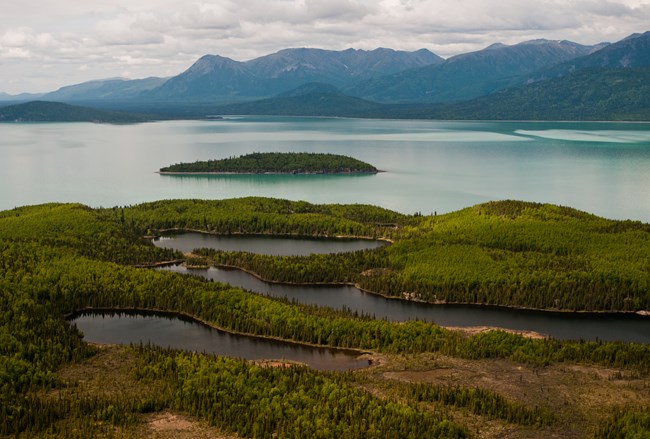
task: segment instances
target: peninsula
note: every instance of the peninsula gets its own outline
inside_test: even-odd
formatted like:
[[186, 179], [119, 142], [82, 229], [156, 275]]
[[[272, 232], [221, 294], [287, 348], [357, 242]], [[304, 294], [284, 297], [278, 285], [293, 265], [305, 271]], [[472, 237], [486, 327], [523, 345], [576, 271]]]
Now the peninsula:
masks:
[[268, 153], [255, 153], [218, 160], [199, 161], [192, 163], [180, 163], [159, 169], [161, 174], [286, 174], [374, 174], [380, 171], [376, 168], [369, 164], [347, 156], [324, 153], [289, 153], [272, 152]]

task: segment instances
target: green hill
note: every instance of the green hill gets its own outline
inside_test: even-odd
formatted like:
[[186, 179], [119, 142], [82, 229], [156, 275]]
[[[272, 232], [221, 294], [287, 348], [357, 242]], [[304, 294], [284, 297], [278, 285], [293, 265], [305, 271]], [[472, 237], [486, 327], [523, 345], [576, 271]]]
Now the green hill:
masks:
[[0, 107], [0, 122], [84, 122], [107, 123], [134, 123], [152, 120], [151, 116], [140, 114], [99, 110], [87, 107], [75, 106], [57, 102], [35, 101], [26, 103]]

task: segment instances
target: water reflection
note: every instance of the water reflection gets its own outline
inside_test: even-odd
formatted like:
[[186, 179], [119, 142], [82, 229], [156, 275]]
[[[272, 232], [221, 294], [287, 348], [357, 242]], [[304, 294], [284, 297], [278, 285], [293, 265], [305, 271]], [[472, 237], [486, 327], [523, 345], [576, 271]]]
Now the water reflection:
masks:
[[84, 312], [74, 317], [72, 321], [84, 334], [84, 339], [93, 343], [130, 344], [149, 343], [163, 347], [200, 352], [250, 360], [280, 360], [303, 363], [314, 369], [322, 370], [339, 371], [363, 368], [369, 365], [369, 360], [359, 358], [359, 352], [348, 350], [321, 348], [274, 340], [235, 334], [220, 331], [190, 319], [157, 313], [137, 312]]
[[228, 270], [213, 268], [188, 270], [185, 266], [177, 265], [160, 268], [165, 270], [179, 273], [196, 275], [274, 297], [284, 297], [303, 303], [329, 307], [337, 309], [345, 308], [355, 312], [371, 315], [378, 319], [385, 319], [393, 321], [420, 320], [429, 321], [444, 326], [472, 327], [477, 326], [496, 327], [521, 331], [532, 331], [564, 340], [575, 339], [650, 343], [650, 318], [632, 314], [572, 313], [549, 312], [468, 305], [436, 305], [391, 299], [363, 292], [351, 286], [309, 286], [274, 284], [262, 281], [240, 270]]
[[254, 253], [279, 256], [305, 256], [311, 254], [324, 254], [348, 252], [373, 249], [387, 244], [383, 241], [360, 239], [323, 239], [293, 238], [257, 235], [217, 235], [193, 232], [183, 232], [154, 239], [153, 244], [159, 247], [175, 249], [184, 252], [189, 252], [198, 248], [209, 248], [226, 251], [244, 251]]

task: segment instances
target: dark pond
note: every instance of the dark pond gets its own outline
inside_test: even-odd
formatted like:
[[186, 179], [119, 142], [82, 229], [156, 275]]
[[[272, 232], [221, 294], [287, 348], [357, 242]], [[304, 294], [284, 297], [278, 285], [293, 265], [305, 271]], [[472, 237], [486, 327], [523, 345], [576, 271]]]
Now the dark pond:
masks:
[[226, 283], [259, 293], [275, 297], [286, 297], [304, 303], [326, 306], [339, 309], [344, 307], [350, 310], [371, 315], [379, 319], [385, 319], [393, 321], [420, 320], [430, 321], [440, 325], [465, 327], [486, 326], [525, 331], [533, 331], [559, 339], [575, 339], [650, 343], [650, 318], [632, 314], [565, 313], [522, 310], [494, 307], [463, 305], [437, 305], [384, 298], [376, 295], [365, 293], [351, 286], [305, 286], [274, 284], [262, 281], [240, 270], [226, 270], [213, 268], [189, 270], [183, 266], [168, 266], [161, 269], [180, 273], [197, 275], [212, 280]]
[[275, 340], [228, 333], [213, 328], [191, 319], [156, 313], [134, 312], [84, 312], [76, 316], [71, 320], [84, 334], [84, 339], [88, 342], [118, 344], [130, 344], [149, 343], [160, 346], [219, 355], [250, 360], [285, 360], [303, 363], [312, 368], [320, 370], [339, 371], [363, 368], [370, 364], [368, 360], [359, 358], [359, 352], [344, 350], [314, 347]]
[[349, 252], [372, 249], [387, 245], [384, 241], [361, 239], [342, 239], [337, 238], [327, 239], [293, 238], [255, 235], [216, 235], [193, 232], [184, 232], [154, 239], [153, 244], [159, 247], [175, 249], [184, 252], [189, 252], [197, 248], [211, 248], [226, 251], [243, 251], [262, 254], [282, 256], [303, 256], [316, 253], [323, 254]]

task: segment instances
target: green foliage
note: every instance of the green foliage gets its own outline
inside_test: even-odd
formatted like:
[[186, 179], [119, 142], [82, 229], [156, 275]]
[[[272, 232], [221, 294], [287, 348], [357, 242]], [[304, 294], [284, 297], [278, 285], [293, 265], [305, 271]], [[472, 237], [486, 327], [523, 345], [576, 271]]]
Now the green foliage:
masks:
[[429, 302], [470, 303], [549, 309], [600, 311], [634, 311], [650, 309], [650, 226], [639, 222], [607, 220], [566, 207], [513, 201], [487, 203], [446, 215], [409, 217], [368, 206], [313, 205], [301, 202], [248, 198], [237, 200], [215, 201], [177, 201], [150, 203], [128, 209], [127, 217], [141, 228], [178, 229], [199, 229], [216, 233], [293, 234], [308, 236], [329, 236], [336, 235], [393, 238], [393, 245], [372, 251], [328, 256], [280, 257], [202, 250], [201, 255], [212, 257], [215, 264], [241, 267], [272, 281], [320, 283], [354, 282], [364, 289], [388, 296], [402, 297], [406, 294]]
[[616, 411], [613, 416], [602, 421], [594, 436], [597, 439], [616, 439], [620, 438], [639, 439], [646, 439], [650, 438], [650, 408], [645, 408], [640, 410], [629, 409]]
[[329, 375], [301, 367], [260, 367], [238, 360], [175, 352], [149, 348], [140, 350], [143, 359], [137, 371], [142, 380], [162, 379], [171, 383], [170, 403], [173, 407], [201, 417], [219, 428], [232, 430], [245, 437], [268, 437], [272, 435], [285, 438], [319, 437], [416, 438], [461, 438], [469, 436], [465, 430], [446, 420], [441, 415], [425, 414], [411, 406], [391, 400], [382, 400], [348, 385], [340, 375]]
[[269, 173], [292, 174], [343, 174], [376, 173], [377, 169], [369, 164], [347, 156], [319, 153], [255, 153], [218, 160], [199, 161], [192, 163], [181, 163], [162, 168], [159, 172], [170, 173], [247, 173], [260, 174]]
[[[338, 379], [294, 368], [266, 371], [225, 361], [192, 359], [186, 354], [165, 354], [187, 373], [173, 378], [173, 370], [155, 364], [168, 361], [151, 353], [151, 366], [166, 384], [149, 402], [104, 398], [57, 404], [39, 395], [61, 385], [54, 373], [61, 364], [82, 360], [95, 352], [62, 316], [87, 307], [157, 309], [187, 314], [232, 331], [322, 345], [367, 349], [397, 353], [436, 352], [468, 358], [503, 358], [539, 365], [561, 362], [586, 362], [612, 367], [631, 368], [646, 373], [650, 364], [650, 346], [618, 343], [579, 343], [529, 339], [497, 331], [466, 337], [425, 322], [393, 323], [324, 308], [301, 305], [251, 294], [240, 289], [196, 278], [124, 265], [153, 263], [176, 257], [175, 253], [159, 249], [141, 238], [149, 228], [199, 228], [206, 223], [218, 231], [237, 226], [243, 233], [261, 229], [270, 233], [330, 234], [353, 233], [394, 237], [397, 242], [389, 248], [351, 254], [341, 258], [310, 259], [308, 276], [315, 277], [320, 262], [341, 277], [368, 267], [395, 266], [395, 274], [376, 267], [379, 276], [398, 281], [413, 263], [444, 245], [430, 248], [431, 242], [454, 241], [470, 248], [473, 241], [477, 252], [507, 251], [515, 258], [527, 253], [539, 257], [581, 258], [582, 262], [607, 271], [618, 257], [622, 265], [612, 265], [621, 275], [643, 277], [640, 268], [646, 262], [647, 226], [639, 223], [607, 221], [569, 209], [510, 202], [484, 205], [441, 217], [411, 218], [381, 209], [363, 206], [316, 206], [306, 203], [250, 198], [220, 202], [178, 201], [157, 202], [124, 209], [91, 209], [74, 203], [24, 207], [0, 213], [0, 411], [3, 433], [31, 432], [54, 428], [61, 419], [90, 419], [82, 431], [93, 431], [98, 422], [124, 426], [134, 422], [133, 414], [162, 407], [181, 407], [220, 426], [231, 425], [243, 434], [266, 436], [264, 432], [280, 430], [290, 437], [296, 429], [295, 419], [308, 419], [317, 396], [300, 385], [305, 382], [317, 392], [336, 392], [354, 403], [333, 402], [315, 416], [343, 436], [366, 430], [379, 437], [384, 428], [412, 428], [414, 438], [423, 426], [429, 426], [433, 434], [451, 438], [465, 433], [441, 418], [426, 416], [411, 407], [377, 399], [344, 386]], [[231, 410], [218, 419], [210, 408], [224, 397], [247, 401], [260, 412], [259, 423]], [[200, 383], [212, 381], [213, 367], [240, 370], [237, 374], [223, 375], [225, 396]], [[268, 401], [251, 387], [270, 385], [271, 395], [277, 395], [278, 413], [263, 413]], [[294, 258], [279, 259], [278, 273], [285, 264], [304, 264]], [[202, 401], [201, 406], [191, 406], [195, 396]]]
[[419, 384], [410, 384], [405, 386], [407, 395], [420, 402], [439, 402], [445, 405], [467, 408], [474, 414], [487, 416], [523, 425], [540, 427], [546, 425], [550, 425], [555, 421], [555, 417], [551, 411], [540, 407], [530, 408], [523, 405], [509, 400], [497, 393], [477, 387], [473, 388], [454, 386]]
[[[125, 209], [126, 222], [144, 231], [151, 230], [191, 229], [223, 234], [263, 234], [309, 236], [346, 236], [389, 237], [399, 233], [399, 225], [409, 223], [410, 217], [378, 207], [361, 205], [316, 205], [302, 201], [293, 201], [253, 197], [239, 199], [221, 200], [169, 200], [146, 203]], [[114, 210], [115, 219], [118, 212]]]

